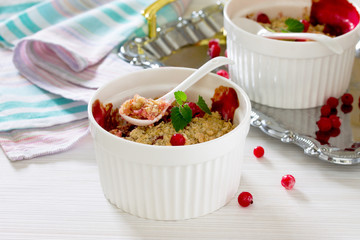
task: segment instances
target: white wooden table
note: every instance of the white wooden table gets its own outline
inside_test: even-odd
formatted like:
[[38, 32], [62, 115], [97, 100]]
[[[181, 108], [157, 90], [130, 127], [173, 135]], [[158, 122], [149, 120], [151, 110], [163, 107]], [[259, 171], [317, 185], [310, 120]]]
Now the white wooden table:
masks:
[[[246, 208], [240, 207], [235, 198], [226, 206], [215, 212], [200, 218], [181, 221], [155, 221], [142, 219], [123, 212], [110, 204], [103, 195], [99, 180], [92, 142], [90, 135], [81, 140], [73, 149], [65, 153], [17, 162], [10, 162], [0, 150], [0, 240], [21, 239], [43, 240], [62, 239], [181, 239], [331, 239], [360, 239], [360, 165], [352, 166], [341, 166], [332, 164], [304, 155], [301, 149], [293, 145], [288, 145], [263, 134], [259, 129], [251, 128], [245, 147], [245, 159], [239, 192], [248, 191], [254, 195], [254, 204]], [[295, 189], [288, 191], [280, 185], [281, 177], [286, 174], [292, 174], [296, 179]], [[266, 152], [264, 158], [256, 159], [251, 151], [258, 145], [263, 146]]]

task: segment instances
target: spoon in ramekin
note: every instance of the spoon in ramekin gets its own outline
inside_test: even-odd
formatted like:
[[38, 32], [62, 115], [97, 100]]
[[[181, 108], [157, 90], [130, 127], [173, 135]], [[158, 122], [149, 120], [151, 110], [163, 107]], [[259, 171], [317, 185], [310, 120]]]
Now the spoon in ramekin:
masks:
[[153, 119], [139, 119], [131, 117], [124, 113], [120, 111], [119, 112], [122, 118], [128, 122], [134, 125], [141, 126], [146, 126], [154, 123], [158, 121], [162, 118], [165, 113], [167, 109], [172, 103], [175, 99], [174, 93], [178, 91], [185, 91], [199, 80], [203, 78], [207, 74], [213, 70], [221, 66], [228, 64], [233, 64], [233, 61], [225, 57], [217, 57], [212, 59], [207, 62], [194, 72], [187, 78], [176, 87], [166, 94], [155, 101], [157, 101], [161, 104], [166, 103], [167, 106]]
[[321, 34], [312, 33], [294, 32], [273, 32], [269, 31], [255, 21], [247, 18], [239, 18], [233, 21], [242, 29], [250, 33], [268, 38], [275, 39], [281, 39], [283, 40], [288, 39], [292, 39], [307, 40], [308, 39], [319, 42], [335, 53], [340, 55], [344, 51], [340, 44], [332, 38], [328, 36]]

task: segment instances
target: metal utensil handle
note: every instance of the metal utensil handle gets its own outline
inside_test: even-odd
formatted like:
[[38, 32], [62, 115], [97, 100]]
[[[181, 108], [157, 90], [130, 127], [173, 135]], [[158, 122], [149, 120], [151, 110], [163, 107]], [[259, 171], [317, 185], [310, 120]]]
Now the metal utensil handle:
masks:
[[156, 15], [159, 10], [166, 5], [175, 1], [176, 0], [160, 0], [156, 1], [145, 9], [142, 13], [142, 15], [146, 18], [148, 25], [148, 30], [149, 30], [148, 34], [150, 39], [155, 38], [157, 34], [156, 33], [157, 24]]

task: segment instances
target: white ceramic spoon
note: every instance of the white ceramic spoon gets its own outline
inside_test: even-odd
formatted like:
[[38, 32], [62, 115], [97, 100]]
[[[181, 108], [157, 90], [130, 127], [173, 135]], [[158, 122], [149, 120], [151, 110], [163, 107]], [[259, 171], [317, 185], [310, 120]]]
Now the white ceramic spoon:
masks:
[[[223, 65], [228, 64], [233, 64], [233, 61], [225, 57], [217, 57], [212, 59], [207, 62], [194, 72], [187, 78], [176, 87], [166, 94], [158, 99], [158, 100], [166, 102], [169, 107], [175, 99], [174, 92], [179, 91], [184, 91], [186, 90], [207, 74], [213, 70]], [[166, 107], [156, 118], [152, 120], [136, 119], [120, 113], [121, 117], [125, 119], [129, 123], [139, 126], [144, 126], [152, 124], [160, 120], [165, 113], [167, 109]]]
[[275, 39], [299, 39], [304, 40], [308, 39], [316, 41], [322, 44], [335, 53], [340, 54], [343, 52], [343, 49], [337, 41], [330, 37], [322, 34], [310, 33], [304, 33], [300, 32], [298, 33], [292, 32], [288, 33], [276, 32], [271, 32], [266, 29], [261, 25], [255, 21], [247, 18], [238, 18], [235, 22], [239, 27], [248, 32], [261, 36], [268, 38]]

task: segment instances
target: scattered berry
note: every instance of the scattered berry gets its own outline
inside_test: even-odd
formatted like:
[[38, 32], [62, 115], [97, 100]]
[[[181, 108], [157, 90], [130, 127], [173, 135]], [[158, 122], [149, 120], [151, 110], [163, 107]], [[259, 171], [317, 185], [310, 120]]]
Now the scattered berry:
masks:
[[262, 13], [259, 13], [257, 16], [257, 17], [256, 21], [260, 23], [271, 23], [269, 18], [266, 14]]
[[208, 55], [211, 57], [209, 58], [214, 58], [219, 56], [221, 51], [220, 45], [213, 44], [208, 50]]
[[331, 122], [332, 127], [335, 128], [340, 128], [341, 124], [340, 118], [339, 117], [335, 115], [331, 115], [329, 118]]
[[323, 132], [329, 131], [332, 127], [332, 123], [330, 119], [325, 117], [321, 117], [319, 121], [316, 123], [320, 131], [325, 131]]
[[341, 132], [340, 128], [334, 128], [330, 130], [330, 136], [333, 137], [337, 137]]
[[294, 187], [295, 183], [295, 179], [292, 175], [288, 174], [289, 175], [284, 175], [282, 178], [281, 183], [284, 188], [288, 190], [290, 190]]
[[248, 192], [243, 192], [241, 193], [240, 193], [238, 197], [238, 201], [239, 205], [243, 207], [247, 207], [251, 204], [253, 204], [253, 196]]
[[170, 142], [172, 146], [178, 146], [185, 145], [185, 141], [186, 141], [184, 136], [181, 134], [177, 133], [175, 134], [171, 137]]
[[228, 57], [227, 50], [226, 48], [224, 52], [225, 57]]
[[337, 107], [339, 102], [337, 98], [333, 97], [330, 97], [329, 99], [328, 97], [327, 104], [328, 105], [332, 108], [336, 108]]
[[219, 39], [211, 39], [208, 44], [209, 49], [210, 48], [214, 45], [218, 45], [219, 47]]
[[256, 146], [258, 147], [254, 148], [253, 153], [255, 156], [255, 157], [260, 158], [264, 155], [264, 148], [260, 146]]
[[337, 108], [331, 108], [330, 116], [331, 115], [337, 115], [338, 111]]
[[321, 116], [326, 117], [328, 117], [330, 115], [331, 111], [331, 107], [328, 105], [323, 105], [321, 108]]
[[346, 114], [352, 111], [353, 110], [353, 106], [351, 105], [342, 104], [341, 109], [342, 112]]
[[331, 130], [330, 132], [317, 131], [316, 134], [316, 138], [320, 143], [320, 144], [324, 145], [329, 143], [328, 142], [330, 138], [330, 134]]
[[304, 29], [303, 32], [307, 32], [309, 28], [310, 24], [310, 22], [304, 19], [300, 20], [300, 22], [304, 25]]
[[354, 99], [353, 100], [353, 96], [349, 93], [346, 93], [342, 95], [341, 99], [342, 103], [346, 105], [350, 105], [352, 104]]
[[217, 74], [228, 79], [229, 79], [229, 75], [227, 71], [222, 69], [218, 71], [217, 70]]

